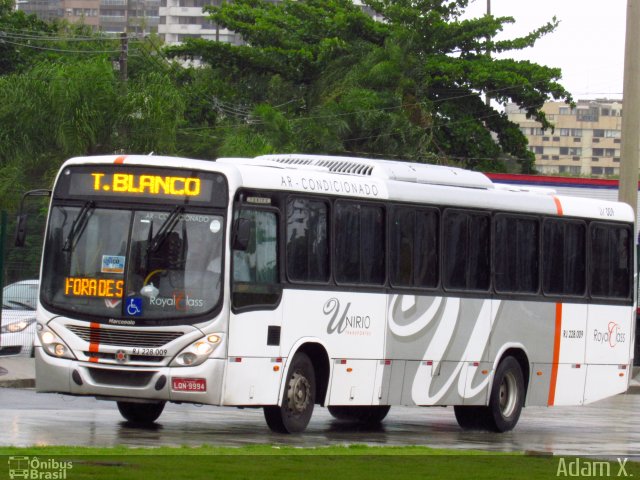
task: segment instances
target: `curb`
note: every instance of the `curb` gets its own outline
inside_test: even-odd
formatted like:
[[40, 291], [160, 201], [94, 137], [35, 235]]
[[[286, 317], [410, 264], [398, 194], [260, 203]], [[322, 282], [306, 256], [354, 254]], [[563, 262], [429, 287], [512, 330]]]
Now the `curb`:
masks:
[[31, 358], [17, 356], [15, 357], [0, 357], [0, 388], [17, 388], [26, 389], [35, 387], [35, 359]]
[[13, 380], [0, 380], [0, 388], [15, 388], [26, 389], [35, 388], [35, 379], [15, 379]]

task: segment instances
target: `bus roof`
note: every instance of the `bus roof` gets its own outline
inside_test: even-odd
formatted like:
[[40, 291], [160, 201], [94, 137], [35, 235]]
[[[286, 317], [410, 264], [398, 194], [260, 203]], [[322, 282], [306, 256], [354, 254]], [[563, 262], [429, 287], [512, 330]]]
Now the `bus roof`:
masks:
[[598, 218], [629, 222], [633, 220], [632, 208], [625, 204], [596, 198], [583, 198], [560, 195], [548, 184], [538, 183], [533, 187], [515, 183], [504, 185], [505, 178], [491, 174], [496, 184], [485, 174], [453, 167], [388, 160], [304, 154], [262, 155], [254, 158], [219, 158], [216, 162], [166, 156], [110, 155], [69, 159], [65, 164], [114, 164], [160, 166], [218, 171], [227, 175], [232, 183], [250, 188], [283, 190], [339, 196], [382, 199], [471, 208], [483, 208], [521, 212], [564, 215], [588, 218]]

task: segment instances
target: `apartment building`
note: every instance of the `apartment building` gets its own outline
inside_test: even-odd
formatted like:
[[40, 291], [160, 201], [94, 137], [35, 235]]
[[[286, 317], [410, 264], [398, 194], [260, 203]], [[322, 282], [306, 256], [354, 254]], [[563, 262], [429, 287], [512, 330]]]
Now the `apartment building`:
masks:
[[[223, 0], [17, 0], [17, 8], [46, 20], [63, 18], [73, 23], [81, 22], [101, 31], [114, 33], [125, 32], [141, 34], [157, 32], [167, 45], [181, 44], [186, 38], [200, 38], [238, 45], [244, 43], [241, 35], [219, 26], [212, 22], [202, 10], [204, 6], [219, 5]], [[375, 18], [375, 12], [363, 5], [360, 0], [354, 0], [354, 4], [358, 5]], [[266, 0], [271, 3], [280, 3], [281, 0]]]
[[[167, 45], [173, 45], [181, 43], [188, 38], [200, 38], [230, 43], [236, 45], [242, 44], [243, 40], [240, 35], [217, 25], [209, 20], [207, 14], [203, 13], [202, 8], [209, 5], [220, 5], [222, 0], [161, 0], [159, 12], [160, 22], [157, 32]], [[359, 5], [366, 12], [375, 18], [374, 12], [368, 7], [363, 6], [360, 0], [354, 0], [354, 4]], [[280, 0], [266, 0], [271, 3], [280, 3]]]
[[17, 8], [29, 14], [34, 14], [43, 20], [64, 19], [72, 23], [82, 23], [90, 26], [95, 30], [113, 33], [127, 32], [141, 34], [158, 32], [160, 0], [18, 0]]
[[622, 119], [622, 100], [597, 99], [595, 100], [579, 100], [574, 109], [562, 102], [546, 102], [542, 109], [555, 128], [543, 131], [539, 123], [526, 118], [526, 113], [515, 105], [507, 105], [506, 112], [510, 120], [518, 124], [528, 140], [530, 149], [536, 156], [536, 169], [543, 174], [566, 174], [580, 176], [603, 177], [619, 175]]
[[167, 45], [173, 45], [181, 43], [188, 38], [202, 38], [208, 40], [214, 40], [237, 45], [243, 43], [240, 35], [219, 26], [209, 20], [207, 15], [203, 12], [202, 7], [210, 5], [219, 5], [222, 0], [160, 0], [158, 33]]

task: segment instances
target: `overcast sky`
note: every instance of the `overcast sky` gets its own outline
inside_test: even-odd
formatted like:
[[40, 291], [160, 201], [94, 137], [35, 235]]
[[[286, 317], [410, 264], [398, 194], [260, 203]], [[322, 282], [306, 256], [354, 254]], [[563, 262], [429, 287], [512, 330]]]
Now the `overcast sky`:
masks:
[[[555, 32], [548, 34], [536, 43], [534, 47], [509, 54], [512, 58], [529, 60], [539, 64], [561, 68], [563, 77], [561, 83], [577, 99], [602, 98], [622, 98], [623, 82], [624, 44], [627, 0], [491, 0], [491, 11], [494, 16], [513, 16], [516, 23], [506, 26], [500, 38], [511, 38], [523, 35], [544, 24], [555, 16], [561, 21]], [[488, 0], [471, 0], [465, 16], [476, 17], [485, 14]]]

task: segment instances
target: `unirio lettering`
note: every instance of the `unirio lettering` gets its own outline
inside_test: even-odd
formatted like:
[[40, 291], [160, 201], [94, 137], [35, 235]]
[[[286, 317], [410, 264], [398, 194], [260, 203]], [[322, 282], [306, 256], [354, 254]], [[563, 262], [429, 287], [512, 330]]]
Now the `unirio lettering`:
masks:
[[371, 318], [367, 315], [348, 315], [351, 303], [348, 303], [340, 316], [340, 304], [339, 300], [335, 298], [330, 298], [325, 304], [323, 308], [323, 313], [331, 318], [327, 327], [327, 333], [331, 334], [336, 332], [340, 334], [344, 333], [348, 328], [352, 331], [356, 330], [361, 332], [370, 328], [371, 324]]
[[200, 178], [172, 176], [144, 175], [137, 175], [121, 173], [115, 173], [109, 178], [103, 173], [91, 173], [93, 180], [93, 190], [97, 192], [132, 193], [159, 195], [184, 196], [198, 196], [201, 192], [201, 182]]

